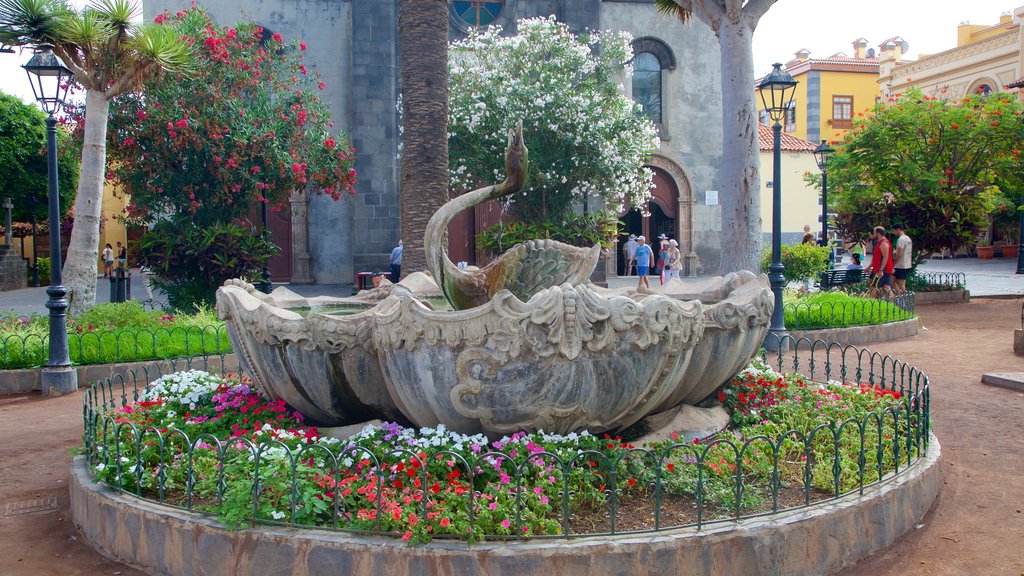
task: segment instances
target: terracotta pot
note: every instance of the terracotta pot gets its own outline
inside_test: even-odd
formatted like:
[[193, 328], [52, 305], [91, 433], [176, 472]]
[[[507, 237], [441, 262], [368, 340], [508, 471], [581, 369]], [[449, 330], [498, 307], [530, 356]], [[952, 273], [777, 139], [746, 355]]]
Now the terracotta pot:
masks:
[[984, 260], [992, 259], [994, 257], [995, 247], [993, 246], [977, 246], [976, 248], [977, 254], [979, 259]]
[[1016, 258], [1018, 255], [1018, 245], [1015, 244], [1011, 245], [1003, 245], [1001, 248], [1002, 257], [1007, 258]]

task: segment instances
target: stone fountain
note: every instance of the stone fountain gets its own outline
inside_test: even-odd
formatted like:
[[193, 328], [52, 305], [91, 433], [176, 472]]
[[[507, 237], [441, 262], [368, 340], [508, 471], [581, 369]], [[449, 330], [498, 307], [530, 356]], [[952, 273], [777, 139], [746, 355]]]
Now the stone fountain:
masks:
[[497, 436], [521, 430], [565, 433], [586, 429], [596, 433], [626, 428], [646, 417], [701, 402], [751, 361], [765, 338], [774, 302], [766, 276], [745, 272], [644, 292], [602, 289], [586, 282], [598, 260], [600, 247], [576, 248], [546, 239], [520, 244], [482, 270], [460, 271], [447, 257], [447, 224], [456, 212], [481, 202], [515, 193], [523, 185], [528, 154], [519, 129], [510, 137], [504, 182], [459, 196], [441, 208], [428, 225], [425, 241], [431, 276], [417, 272], [396, 285], [389, 285], [348, 298], [301, 298], [282, 287], [265, 296], [243, 281], [231, 280], [217, 291], [217, 307], [241, 366], [259, 388], [273, 398], [282, 398], [320, 426], [343, 426], [377, 418], [409, 422], [421, 427], [442, 424], [458, 432]]

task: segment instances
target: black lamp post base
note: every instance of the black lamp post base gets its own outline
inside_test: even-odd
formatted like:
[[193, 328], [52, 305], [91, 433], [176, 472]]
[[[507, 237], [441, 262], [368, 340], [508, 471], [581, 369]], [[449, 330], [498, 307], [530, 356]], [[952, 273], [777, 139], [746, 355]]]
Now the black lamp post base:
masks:
[[50, 397], [62, 396], [78, 391], [78, 382], [77, 371], [73, 368], [67, 367], [52, 368], [48, 367], [41, 370], [41, 389], [42, 395]]
[[770, 330], [765, 339], [763, 345], [766, 352], [773, 353], [785, 353], [789, 351], [791, 339], [787, 331], [774, 331]]

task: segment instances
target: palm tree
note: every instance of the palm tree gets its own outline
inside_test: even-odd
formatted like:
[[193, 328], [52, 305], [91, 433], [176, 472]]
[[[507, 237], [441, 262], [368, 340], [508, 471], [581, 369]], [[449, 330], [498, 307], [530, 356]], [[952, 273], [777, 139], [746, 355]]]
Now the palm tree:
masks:
[[400, 71], [403, 109], [403, 148], [400, 164], [400, 186], [401, 234], [405, 244], [402, 269], [403, 275], [427, 269], [423, 243], [425, 230], [430, 217], [447, 201], [449, 180], [447, 131], [448, 109], [448, 4], [446, 0], [399, 0]]
[[154, 24], [140, 26], [134, 22], [141, 14], [141, 3], [137, 0], [93, 0], [82, 12], [71, 8], [65, 0], [0, 0], [0, 40], [13, 45], [49, 45], [86, 91], [86, 113], [80, 177], [75, 205], [75, 222], [63, 271], [65, 284], [69, 291], [70, 313], [80, 314], [95, 302], [102, 196], [105, 173], [107, 120], [110, 100], [124, 93], [139, 88], [144, 80], [165, 70], [183, 68], [189, 63], [191, 50], [188, 43], [170, 28]]
[[755, 79], [753, 69], [752, 35], [760, 19], [777, 0], [654, 0], [660, 11], [676, 15], [685, 22], [694, 15], [713, 30], [720, 42], [721, 81], [723, 100], [723, 144], [721, 196], [722, 214], [722, 255], [720, 269], [722, 274], [743, 269], [759, 271], [761, 267], [760, 247], [761, 239], [759, 163], [757, 136], [757, 109], [754, 96]]

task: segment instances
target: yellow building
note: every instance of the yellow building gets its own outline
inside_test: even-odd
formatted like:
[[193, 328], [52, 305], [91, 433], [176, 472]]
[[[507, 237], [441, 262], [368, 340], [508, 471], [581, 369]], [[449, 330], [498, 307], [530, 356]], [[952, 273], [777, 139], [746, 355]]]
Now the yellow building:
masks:
[[1024, 5], [1011, 12], [1004, 12], [995, 25], [976, 25], [964, 22], [957, 27], [957, 46], [936, 54], [921, 56], [917, 61], [902, 61], [897, 53], [883, 54], [879, 75], [880, 92], [885, 98], [894, 97], [910, 88], [919, 88], [925, 95], [941, 98], [957, 99], [973, 93], [988, 93], [1005, 89], [1019, 89], [1024, 82], [1024, 66], [1021, 55], [1024, 51], [1024, 28], [1020, 25], [1024, 15]]
[[[127, 230], [125, 224], [118, 218], [124, 214], [124, 209], [127, 203], [126, 199], [116, 196], [113, 192], [113, 188], [108, 181], [104, 187], [101, 222], [99, 253], [97, 257], [97, 268], [98, 274], [103, 274], [103, 266], [101, 255], [104, 245], [109, 242], [116, 252], [117, 242], [127, 243]], [[23, 258], [31, 262], [33, 240], [30, 235], [18, 240], [16, 245]], [[40, 258], [49, 258], [47, 235], [42, 235], [41, 243], [41, 251], [36, 255]], [[62, 242], [66, 246], [69, 239], [65, 237]], [[62, 255], [66, 258], [66, 252]]]
[[[820, 196], [818, 189], [808, 184], [803, 177], [805, 173], [819, 173], [813, 154], [816, 145], [809, 141], [784, 133], [781, 140], [782, 196], [782, 217], [781, 228], [783, 236], [783, 243], [797, 243], [802, 239], [804, 225], [809, 225], [816, 236], [821, 229], [820, 218], [821, 213]], [[760, 173], [762, 182], [761, 189], [761, 207], [762, 229], [767, 240], [772, 228], [773, 192], [773, 133], [770, 127], [759, 123]]]
[[[854, 116], [871, 108], [876, 102], [879, 95], [878, 77], [879, 61], [873, 49], [869, 49], [867, 40], [860, 38], [853, 42], [853, 57], [840, 53], [821, 59], [811, 58], [809, 50], [803, 49], [795, 53], [795, 58], [783, 66], [798, 82], [792, 108], [786, 119], [785, 133], [816, 143], [823, 139], [831, 141], [840, 140], [843, 132], [852, 127], [852, 120]], [[767, 113], [761, 109], [761, 122], [768, 124]], [[897, 38], [886, 42], [903, 42]]]

